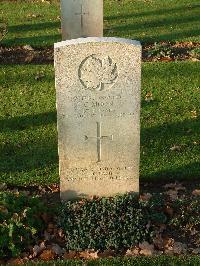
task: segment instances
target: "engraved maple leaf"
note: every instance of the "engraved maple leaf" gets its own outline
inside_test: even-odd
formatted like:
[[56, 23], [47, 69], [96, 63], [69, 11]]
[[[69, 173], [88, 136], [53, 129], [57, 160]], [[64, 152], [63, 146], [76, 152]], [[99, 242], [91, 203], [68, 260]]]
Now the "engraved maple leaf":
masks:
[[116, 63], [113, 63], [112, 59], [108, 56], [102, 59], [98, 58], [96, 55], [92, 55], [83, 60], [83, 61], [80, 66], [79, 71], [79, 78], [82, 84], [85, 88], [87, 88], [100, 91], [104, 89], [106, 84], [113, 84], [116, 79], [117, 79], [118, 75]]

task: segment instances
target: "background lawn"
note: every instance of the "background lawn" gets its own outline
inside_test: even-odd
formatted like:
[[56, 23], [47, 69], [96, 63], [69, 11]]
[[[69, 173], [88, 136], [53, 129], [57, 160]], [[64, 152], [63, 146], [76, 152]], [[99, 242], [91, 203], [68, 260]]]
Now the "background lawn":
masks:
[[[200, 151], [199, 147], [200, 121], [198, 117], [200, 97], [199, 90], [200, 79], [199, 75], [200, 69], [200, 64], [197, 62], [175, 62], [170, 63], [143, 63], [142, 82], [141, 147], [141, 161], [140, 170], [141, 180], [178, 180], [199, 178], [200, 168], [199, 157]], [[58, 174], [58, 166], [56, 120], [54, 76], [53, 65], [23, 65], [21, 66], [3, 66], [0, 76], [0, 123], [1, 127], [0, 142], [0, 183], [4, 182], [15, 185], [36, 184], [49, 184], [59, 181]], [[153, 100], [149, 102], [145, 101], [145, 95], [150, 91], [153, 95]]]
[[[140, 40], [140, 41], [153, 43], [157, 41], [167, 40], [168, 41], [200, 41], [200, 4], [198, 0], [153, 0], [149, 1], [143, 0], [123, 0], [119, 1], [115, 0], [104, 0], [104, 36], [116, 36]], [[15, 1], [1, 1], [1, 7], [0, 18], [8, 24], [8, 34], [2, 42], [2, 44], [10, 46], [29, 44], [36, 47], [49, 46], [56, 42], [61, 40], [60, 31], [60, 15], [59, 2], [54, 0], [50, 2], [46, 1], [39, 1], [17, 0]]]

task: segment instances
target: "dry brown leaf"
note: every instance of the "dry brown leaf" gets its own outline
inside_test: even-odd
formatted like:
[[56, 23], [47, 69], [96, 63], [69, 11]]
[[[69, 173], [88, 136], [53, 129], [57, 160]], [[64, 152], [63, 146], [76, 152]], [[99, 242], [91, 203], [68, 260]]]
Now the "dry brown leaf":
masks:
[[69, 252], [65, 252], [63, 256], [64, 259], [73, 259], [77, 257], [77, 252], [75, 251], [67, 251]]
[[7, 260], [7, 264], [16, 265], [20, 265], [24, 264], [24, 260], [20, 258], [14, 258], [10, 259], [8, 262]]
[[145, 194], [140, 195], [140, 200], [145, 201], [149, 201], [151, 199], [152, 195], [153, 194], [147, 193], [143, 193]]
[[160, 61], [166, 62], [173, 61], [173, 58], [167, 57], [162, 57], [161, 56]]
[[99, 258], [98, 253], [98, 251], [91, 250], [87, 250], [85, 251], [79, 252], [79, 257], [83, 259], [98, 259]]
[[200, 189], [196, 189], [192, 191], [192, 195], [196, 196], [200, 196]]
[[132, 247], [132, 248], [127, 250], [125, 256], [126, 256], [130, 257], [139, 255], [139, 253], [140, 249], [137, 247]]
[[180, 242], [174, 242], [173, 249], [174, 254], [175, 254], [179, 255], [187, 252], [187, 245]]
[[63, 248], [62, 248], [57, 244], [53, 243], [51, 248], [55, 254], [59, 256], [63, 255], [64, 252]]
[[186, 189], [182, 184], [178, 182], [179, 183], [176, 182], [174, 183], [170, 183], [163, 186], [165, 189], [173, 189], [177, 191], [182, 190], [183, 191], [187, 190]]
[[115, 253], [115, 251], [110, 249], [109, 249], [107, 250], [106, 250], [102, 252], [101, 252], [98, 254], [99, 258], [110, 258], [114, 257]]
[[153, 101], [153, 96], [152, 92], [147, 92], [145, 96], [145, 101], [148, 102]]
[[171, 250], [174, 244], [174, 239], [169, 237], [164, 237], [163, 240], [164, 248], [167, 250]]
[[172, 201], [176, 200], [178, 197], [178, 191], [174, 190], [170, 190], [164, 193], [169, 196]]
[[192, 111], [191, 112], [191, 117], [193, 118], [197, 118], [198, 114], [197, 116], [197, 112], [198, 111], [194, 110]]
[[192, 250], [192, 254], [198, 255], [199, 253], [200, 255], [200, 248], [196, 248]]
[[170, 147], [170, 150], [173, 151], [180, 151], [182, 147], [181, 145], [172, 145], [174, 146]]
[[139, 244], [139, 248], [141, 249], [139, 253], [142, 255], [149, 256], [153, 255], [155, 252], [154, 245], [152, 244], [150, 244], [146, 241], [142, 242], [144, 243]]
[[47, 261], [55, 259], [56, 255], [54, 251], [50, 249], [45, 249], [47, 250], [43, 250], [39, 257], [41, 260]]
[[163, 250], [164, 248], [164, 242], [162, 237], [159, 233], [153, 240], [154, 246], [159, 250]]
[[34, 47], [33, 49], [30, 45], [24, 45], [23, 48], [24, 50], [33, 51], [34, 51]]
[[163, 209], [165, 210], [163, 211], [171, 217], [173, 216], [174, 212], [173, 208], [169, 207], [171, 206], [167, 206]]
[[4, 205], [0, 206], [0, 212], [2, 212], [4, 214], [8, 214], [8, 209], [4, 206], [2, 206]]

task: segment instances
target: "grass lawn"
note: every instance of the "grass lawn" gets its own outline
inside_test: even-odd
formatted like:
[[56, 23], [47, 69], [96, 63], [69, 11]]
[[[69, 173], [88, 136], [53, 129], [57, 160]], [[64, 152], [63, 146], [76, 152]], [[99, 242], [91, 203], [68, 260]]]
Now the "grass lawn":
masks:
[[[175, 180], [199, 178], [200, 169], [200, 165], [198, 160], [200, 151], [199, 146], [200, 122], [196, 114], [199, 114], [199, 104], [200, 100], [199, 87], [199, 78], [200, 64], [197, 62], [179, 62], [175, 63], [143, 63], [142, 84], [141, 143], [141, 159], [140, 172], [141, 180]], [[15, 66], [3, 66], [3, 70], [0, 75], [0, 123], [1, 127], [0, 140], [0, 183], [5, 182], [12, 185], [41, 184], [49, 184], [59, 181], [58, 172], [57, 140], [56, 125], [55, 91], [54, 84], [53, 66], [49, 65], [31, 65], [27, 66], [23, 65]], [[147, 92], [153, 93], [153, 101], [148, 102], [144, 100]], [[38, 73], [42, 77], [38, 79]]]
[[199, 266], [200, 262], [200, 256], [186, 257], [182, 257], [162, 256], [158, 256], [156, 257], [139, 257], [127, 259], [122, 259], [118, 258], [112, 259], [108, 259], [89, 261], [83, 261], [79, 260], [75, 261], [64, 261], [52, 262], [44, 263], [46, 262], [35, 263], [37, 264], [29, 263], [25, 265], [27, 265], [31, 266], [36, 265], [41, 266], [50, 265], [55, 266], [55, 265], [76, 266], [155, 266], [153, 265], [160, 266], [190, 266], [188, 265], [195, 266]]
[[[149, 1], [141, 0], [123, 0], [119, 1], [113, 0], [104, 0], [104, 22], [105, 36], [116, 36], [140, 40], [143, 42], [153, 42], [165, 40], [170, 41], [200, 41], [200, 19], [199, 15], [200, 9], [200, 5], [198, 0], [153, 0]], [[8, 34], [2, 42], [2, 44], [10, 46], [29, 44], [36, 47], [49, 46], [61, 39], [60, 32], [60, 14], [59, 5], [57, 1], [50, 3], [46, 1], [23, 1], [18, 0], [14, 1], [1, 1], [1, 9], [0, 18], [8, 24]]]

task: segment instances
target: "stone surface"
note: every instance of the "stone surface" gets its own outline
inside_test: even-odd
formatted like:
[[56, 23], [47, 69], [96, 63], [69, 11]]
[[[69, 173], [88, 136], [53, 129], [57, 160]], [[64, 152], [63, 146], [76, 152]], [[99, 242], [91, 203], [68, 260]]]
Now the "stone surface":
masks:
[[103, 196], [110, 196], [127, 192], [139, 192], [139, 166], [140, 144], [140, 93], [141, 71], [141, 47], [140, 42], [117, 38], [81, 38], [76, 40], [66, 41], [55, 44], [55, 65], [57, 100], [58, 135], [59, 151], [59, 162], [61, 185], [61, 198], [65, 200], [80, 197]]
[[62, 35], [62, 39], [64, 40], [77, 38], [82, 37], [88, 37], [92, 36], [99, 37], [103, 36], [103, 0], [61, 0], [61, 15]]

